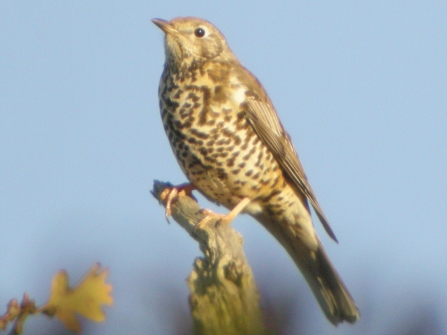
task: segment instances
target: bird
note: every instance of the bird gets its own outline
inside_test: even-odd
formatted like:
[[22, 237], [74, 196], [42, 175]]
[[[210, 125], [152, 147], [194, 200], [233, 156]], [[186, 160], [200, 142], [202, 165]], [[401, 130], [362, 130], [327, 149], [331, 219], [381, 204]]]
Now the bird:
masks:
[[165, 63], [159, 84], [159, 106], [163, 125], [174, 154], [189, 183], [173, 189], [166, 208], [166, 216], [170, 214], [169, 203], [181, 189], [199, 191], [205, 198], [230, 210], [228, 214], [222, 215], [221, 222], [231, 222], [239, 213], [247, 213], [261, 223], [279, 242], [287, 251], [303, 275], [327, 319], [334, 325], [344, 322], [353, 323], [360, 317], [360, 313], [352, 297], [326, 253], [314, 229], [310, 209], [311, 205], [330, 238], [338, 242], [309, 183], [290, 137], [282, 125], [272, 102], [259, 80], [243, 66], [231, 50], [223, 34], [211, 23], [203, 19], [192, 17], [179, 17], [168, 21], [161, 19], [152, 19], [153, 23], [164, 32]]

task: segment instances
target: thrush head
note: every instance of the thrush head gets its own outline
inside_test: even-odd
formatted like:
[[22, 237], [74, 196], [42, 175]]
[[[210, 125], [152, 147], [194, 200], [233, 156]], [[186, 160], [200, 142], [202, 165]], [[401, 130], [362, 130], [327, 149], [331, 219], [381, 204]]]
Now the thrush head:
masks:
[[151, 21], [165, 33], [165, 51], [167, 62], [179, 68], [187, 68], [204, 62], [213, 60], [224, 61], [235, 58], [227, 44], [226, 40], [219, 30], [209, 22], [202, 19], [190, 17], [181, 17], [167, 21], [160, 19], [154, 19]]

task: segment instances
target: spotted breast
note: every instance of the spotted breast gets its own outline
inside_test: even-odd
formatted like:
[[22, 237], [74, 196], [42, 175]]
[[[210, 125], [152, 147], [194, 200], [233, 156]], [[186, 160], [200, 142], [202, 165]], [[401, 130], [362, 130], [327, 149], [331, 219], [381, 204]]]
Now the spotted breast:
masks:
[[[287, 186], [277, 162], [269, 150], [261, 141], [247, 121], [243, 111], [243, 104], [248, 96], [256, 94], [239, 81], [236, 64], [214, 64], [210, 63], [183, 74], [173, 74], [167, 66], [161, 78], [160, 91], [160, 109], [165, 130], [175, 155], [183, 171], [191, 182], [211, 200], [231, 209], [245, 197], [267, 202], [283, 188]], [[257, 201], [252, 201], [251, 207], [256, 206]], [[244, 210], [250, 211], [250, 206]]]

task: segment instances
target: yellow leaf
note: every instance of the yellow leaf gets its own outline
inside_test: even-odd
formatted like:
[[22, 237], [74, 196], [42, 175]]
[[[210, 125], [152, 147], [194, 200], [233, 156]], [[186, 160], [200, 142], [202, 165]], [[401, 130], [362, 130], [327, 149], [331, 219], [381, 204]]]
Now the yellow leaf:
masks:
[[48, 310], [52, 310], [57, 318], [61, 320], [66, 327], [70, 330], [79, 332], [81, 327], [74, 314], [77, 313], [96, 322], [100, 322], [104, 320], [105, 316], [100, 307], [101, 304], [110, 305], [113, 303], [113, 299], [110, 295], [112, 285], [104, 283], [108, 274], [108, 270], [99, 271], [100, 265], [95, 263], [90, 269], [83, 279], [75, 287], [71, 289], [68, 284], [68, 274], [62, 270], [57, 273], [53, 278], [50, 298], [46, 306]]

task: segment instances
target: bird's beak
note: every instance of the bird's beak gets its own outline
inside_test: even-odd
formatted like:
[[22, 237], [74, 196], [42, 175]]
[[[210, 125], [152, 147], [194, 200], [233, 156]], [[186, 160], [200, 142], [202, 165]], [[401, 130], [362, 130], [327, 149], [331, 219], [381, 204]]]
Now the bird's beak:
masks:
[[153, 18], [151, 21], [164, 32], [167, 34], [174, 34], [178, 33], [177, 29], [174, 28], [168, 21], [161, 19]]

